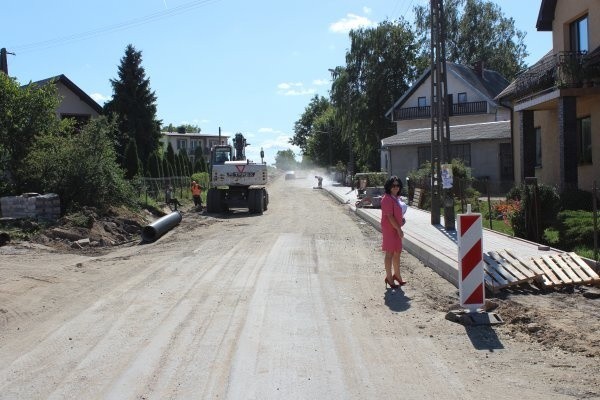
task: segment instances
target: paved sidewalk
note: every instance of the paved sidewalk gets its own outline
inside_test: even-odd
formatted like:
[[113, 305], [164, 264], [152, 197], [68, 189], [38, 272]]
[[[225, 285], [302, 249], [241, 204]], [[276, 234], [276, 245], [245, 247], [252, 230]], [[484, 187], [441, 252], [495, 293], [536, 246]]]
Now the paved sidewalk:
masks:
[[[440, 225], [431, 225], [431, 213], [414, 207], [409, 207], [405, 217], [407, 221], [403, 228], [404, 234], [403, 248], [416, 257], [458, 288], [458, 242], [456, 230], [446, 231], [442, 215]], [[483, 253], [508, 249], [517, 256], [526, 257], [534, 257], [542, 255], [558, 254], [562, 252], [556, 249], [540, 250], [539, 244], [506, 235], [483, 228]], [[348, 187], [326, 184], [322, 187], [339, 201], [347, 204], [359, 216], [380, 231], [381, 209], [357, 208], [353, 205], [357, 202], [357, 191]]]

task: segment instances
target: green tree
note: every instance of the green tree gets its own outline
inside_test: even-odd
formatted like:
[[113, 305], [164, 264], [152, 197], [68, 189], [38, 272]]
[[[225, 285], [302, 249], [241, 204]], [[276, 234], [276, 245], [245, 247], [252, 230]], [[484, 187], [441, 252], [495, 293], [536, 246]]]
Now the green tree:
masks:
[[197, 125], [188, 124], [184, 124], [177, 126], [176, 126], [171, 123], [168, 125], [166, 125], [162, 127], [162, 131], [170, 132], [185, 133], [199, 133], [201, 132], [201, 128]]
[[156, 117], [157, 110], [155, 93], [150, 89], [150, 82], [142, 65], [142, 53], [138, 51], [130, 44], [126, 47], [125, 54], [118, 69], [118, 79], [110, 79], [113, 90], [113, 98], [105, 104], [105, 112], [115, 114], [118, 119], [120, 134], [117, 138], [117, 151], [120, 156], [121, 165], [126, 166], [125, 157], [125, 148], [131, 139], [135, 140], [137, 146], [139, 158], [146, 161], [152, 152], [160, 147], [160, 122]]
[[193, 172], [207, 172], [207, 166], [205, 160], [203, 156], [203, 151], [202, 147], [199, 146], [195, 148], [194, 153], [194, 157], [195, 161], [194, 163]]
[[167, 157], [163, 157], [162, 161], [163, 163], [162, 165], [163, 177], [170, 177], [175, 176], [174, 168], [172, 163], [169, 161]]
[[[168, 143], [166, 153], [164, 159], [164, 160], [168, 162], [169, 168], [168, 170], [171, 177], [172, 176], [175, 172], [174, 168], [176, 168], [176, 156], [173, 148], [171, 144], [172, 143]], [[167, 169], [165, 167], [165, 174], [167, 173]]]
[[311, 100], [309, 104], [305, 109], [299, 120], [294, 123], [294, 136], [290, 139], [290, 143], [299, 147], [304, 155], [307, 150], [307, 146], [308, 138], [314, 133], [313, 124], [316, 118], [326, 110], [328, 109], [330, 105], [329, 100], [322, 96], [315, 95]]
[[114, 146], [114, 134], [117, 124], [103, 116], [92, 120], [79, 132], [66, 133], [61, 135], [47, 134], [40, 136], [32, 145], [31, 150], [24, 161], [23, 173], [27, 174], [31, 188], [35, 188], [37, 191], [57, 193], [60, 197], [62, 210], [71, 211], [83, 206], [93, 206], [105, 210], [112, 205], [133, 204], [135, 198], [130, 184], [124, 178], [123, 171], [118, 164]]
[[60, 101], [56, 86], [52, 84], [41, 86], [30, 84], [22, 88], [17, 81], [0, 72], [0, 171], [7, 173], [0, 181], [0, 191], [5, 193], [26, 191], [27, 175], [22, 173], [27, 155], [38, 138], [47, 134], [56, 134], [62, 130], [68, 121], [61, 122], [55, 113]]
[[192, 172], [192, 165], [189, 157], [188, 156], [187, 152], [185, 149], [181, 149], [179, 154], [182, 166], [183, 177], [184, 176], [191, 176]]
[[161, 170], [162, 168], [162, 164], [160, 155], [158, 151], [156, 151], [151, 154], [149, 159], [148, 161], [147, 170], [149, 174], [150, 177], [157, 178], [161, 176], [162, 176]]
[[[514, 19], [505, 17], [499, 5], [487, 0], [445, 0], [444, 10], [446, 25], [446, 60], [465, 65], [471, 65], [484, 60], [486, 68], [497, 71], [510, 81], [526, 67], [524, 60], [528, 55], [524, 41], [526, 33], [516, 29]], [[420, 51], [422, 58], [429, 59], [430, 49], [430, 35], [431, 29], [429, 4], [414, 7], [415, 15], [415, 25], [416, 31], [422, 45]]]
[[350, 34], [351, 49], [346, 53], [346, 67], [338, 66], [333, 70], [332, 77], [331, 101], [337, 112], [338, 123], [349, 145], [351, 142], [356, 164], [367, 170], [379, 170], [379, 149], [381, 139], [395, 133], [393, 124], [385, 118], [385, 113], [390, 107], [409, 87], [416, 77], [417, 69], [416, 37], [406, 21], [400, 19], [396, 21], [384, 21], [375, 28], [352, 30]]
[[330, 105], [324, 111], [313, 120], [311, 134], [307, 139], [306, 149], [303, 153], [303, 165], [306, 158], [310, 159], [315, 165], [323, 167], [335, 165], [338, 161], [347, 162], [349, 153], [348, 144], [342, 137], [341, 130], [336, 124], [336, 109]]
[[288, 170], [292, 170], [297, 167], [297, 163], [294, 152], [290, 149], [285, 150], [281, 150], [276, 153], [275, 158], [275, 164], [278, 169]]
[[125, 160], [126, 164], [125, 169], [125, 177], [130, 180], [139, 175], [143, 175], [143, 167], [139, 158], [137, 148], [136, 142], [131, 138], [125, 150]]

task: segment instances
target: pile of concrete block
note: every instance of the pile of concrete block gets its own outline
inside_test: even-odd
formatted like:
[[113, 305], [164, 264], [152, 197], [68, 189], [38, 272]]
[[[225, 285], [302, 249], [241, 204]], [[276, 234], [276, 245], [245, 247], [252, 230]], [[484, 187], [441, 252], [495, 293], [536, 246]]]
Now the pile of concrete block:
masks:
[[58, 194], [50, 193], [41, 195], [37, 193], [26, 193], [20, 196], [8, 196], [0, 198], [0, 204], [1, 216], [5, 218], [31, 218], [49, 220], [57, 220], [60, 216], [60, 200]]

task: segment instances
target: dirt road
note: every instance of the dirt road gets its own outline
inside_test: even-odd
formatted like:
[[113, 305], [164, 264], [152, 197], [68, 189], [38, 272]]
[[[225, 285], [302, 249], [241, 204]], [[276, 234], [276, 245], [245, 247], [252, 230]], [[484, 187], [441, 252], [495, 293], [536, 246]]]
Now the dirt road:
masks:
[[[404, 278], [410, 282], [400, 291], [384, 290], [382, 259], [379, 234], [322, 191], [312, 189], [312, 180], [285, 181], [280, 178], [270, 185], [270, 206], [263, 216], [251, 216], [245, 212], [209, 217], [186, 213], [180, 225], [153, 244], [125, 246], [103, 256], [64, 254], [17, 245], [0, 248], [0, 399], [285, 399], [361, 399], [384, 398], [413, 399], [559, 399], [600, 398], [600, 362], [594, 352], [581, 353], [544, 345], [506, 326], [468, 328], [445, 320], [445, 310], [458, 300], [457, 290], [407, 253], [402, 256]], [[587, 331], [590, 336], [598, 331], [597, 315], [591, 315]]]

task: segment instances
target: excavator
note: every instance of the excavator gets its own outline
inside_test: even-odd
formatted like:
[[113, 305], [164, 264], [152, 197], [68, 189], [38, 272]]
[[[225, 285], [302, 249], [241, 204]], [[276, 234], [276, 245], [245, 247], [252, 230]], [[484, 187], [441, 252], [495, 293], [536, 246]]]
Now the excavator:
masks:
[[228, 144], [213, 146], [211, 150], [210, 175], [210, 187], [207, 193], [207, 201], [206, 208], [208, 213], [220, 213], [225, 212], [232, 208], [247, 208], [250, 213], [261, 214], [268, 209], [269, 196], [266, 187], [268, 181], [267, 164], [263, 161], [264, 153], [261, 148], [261, 163], [256, 163], [247, 159], [245, 155], [245, 148], [249, 145], [242, 133], [236, 133], [233, 139], [233, 146]]

